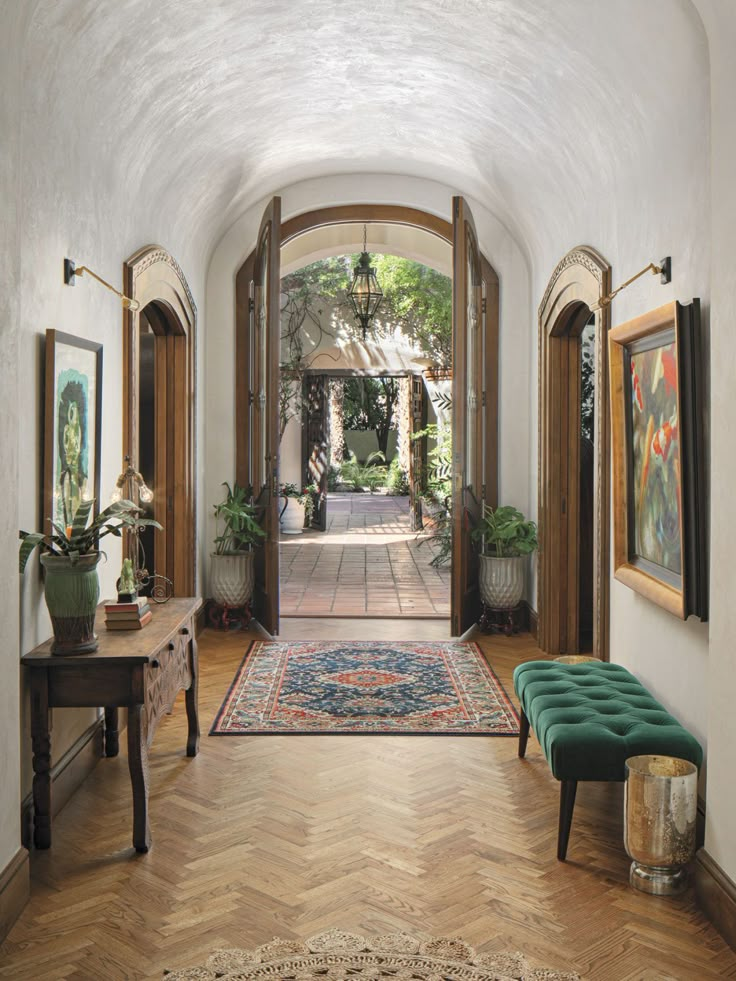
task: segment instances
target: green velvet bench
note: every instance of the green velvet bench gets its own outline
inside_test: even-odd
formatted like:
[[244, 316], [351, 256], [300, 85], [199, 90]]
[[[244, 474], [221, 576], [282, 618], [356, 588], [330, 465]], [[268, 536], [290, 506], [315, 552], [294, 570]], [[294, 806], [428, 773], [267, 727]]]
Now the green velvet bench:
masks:
[[660, 754], [685, 759], [700, 767], [703, 755], [701, 746], [693, 736], [655, 700], [643, 685], [628, 671], [619, 665], [601, 662], [562, 664], [551, 661], [534, 661], [518, 665], [513, 674], [514, 687], [521, 704], [521, 714], [518, 756], [524, 758], [530, 727], [535, 733], [554, 776], [561, 783], [557, 858], [565, 861], [578, 781], [625, 781], [625, 759], [638, 755]]

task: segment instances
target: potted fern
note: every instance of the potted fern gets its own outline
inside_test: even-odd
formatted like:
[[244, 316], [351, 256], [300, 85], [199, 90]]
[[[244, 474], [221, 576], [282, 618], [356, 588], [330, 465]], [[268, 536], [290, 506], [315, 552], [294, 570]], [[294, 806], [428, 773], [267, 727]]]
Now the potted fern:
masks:
[[52, 522], [53, 534], [20, 532], [19, 571], [23, 573], [30, 555], [38, 546], [41, 550], [40, 560], [45, 572], [45, 597], [55, 637], [50, 653], [63, 656], [91, 653], [98, 649], [98, 641], [94, 632], [95, 614], [99, 598], [99, 582], [97, 566], [104, 552], [99, 549], [99, 540], [108, 535], [121, 537], [123, 528], [136, 529], [147, 525], [161, 530], [161, 525], [154, 520], [140, 517], [143, 511], [131, 501], [123, 500], [113, 503], [90, 520], [94, 499], [80, 502], [71, 525], [64, 528]]
[[254, 547], [260, 544], [266, 533], [257, 520], [256, 509], [251, 503], [251, 490], [235, 483], [232, 488], [226, 481], [223, 485], [227, 492], [225, 499], [214, 507], [217, 532], [222, 520], [224, 528], [221, 534], [217, 533], [214, 540], [215, 549], [211, 557], [211, 569], [210, 586], [213, 598], [217, 604], [230, 608], [239, 608], [249, 602], [252, 596], [254, 584]]
[[524, 593], [525, 573], [528, 556], [537, 548], [537, 528], [534, 522], [526, 519], [522, 513], [512, 506], [493, 508], [484, 506], [482, 519], [478, 527], [472, 532], [472, 536], [480, 545], [480, 574], [479, 581], [481, 596], [488, 607], [499, 610], [512, 609], [518, 605]]

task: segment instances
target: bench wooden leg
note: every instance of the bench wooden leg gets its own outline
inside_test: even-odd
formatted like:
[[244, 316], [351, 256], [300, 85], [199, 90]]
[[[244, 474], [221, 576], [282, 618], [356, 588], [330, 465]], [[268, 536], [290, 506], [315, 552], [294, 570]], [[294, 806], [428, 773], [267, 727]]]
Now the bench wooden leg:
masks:
[[568, 781], [561, 781], [560, 798], [558, 844], [557, 856], [559, 861], [565, 861], [576, 795], [577, 781], [570, 780]]
[[530, 727], [530, 723], [522, 708], [520, 714], [520, 727], [518, 749], [518, 758], [524, 758], [526, 750]]

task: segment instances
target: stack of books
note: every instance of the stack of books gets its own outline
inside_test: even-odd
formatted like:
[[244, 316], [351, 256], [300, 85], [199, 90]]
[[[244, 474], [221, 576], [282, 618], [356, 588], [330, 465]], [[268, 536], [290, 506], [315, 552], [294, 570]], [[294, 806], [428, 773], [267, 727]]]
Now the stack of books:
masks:
[[140, 629], [152, 619], [152, 612], [150, 608], [148, 598], [140, 597], [135, 600], [128, 602], [107, 601], [105, 604], [106, 626], [108, 630], [127, 630]]

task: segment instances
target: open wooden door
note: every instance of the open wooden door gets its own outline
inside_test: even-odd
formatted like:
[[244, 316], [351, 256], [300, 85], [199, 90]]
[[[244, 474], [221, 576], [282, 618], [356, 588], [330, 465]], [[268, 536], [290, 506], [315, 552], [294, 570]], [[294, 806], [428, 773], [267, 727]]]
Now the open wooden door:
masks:
[[303, 404], [302, 453], [304, 476], [308, 484], [316, 486], [318, 490], [312, 494], [313, 508], [310, 526], [316, 530], [327, 531], [327, 481], [329, 460], [328, 453], [329, 379], [327, 375], [307, 375], [304, 380]]
[[422, 495], [425, 489], [427, 460], [427, 437], [413, 439], [414, 435], [427, 427], [427, 412], [424, 381], [421, 375], [415, 374], [408, 379], [410, 387], [410, 405], [409, 409], [410, 419], [409, 473], [411, 531], [423, 530]]
[[483, 311], [481, 259], [472, 215], [464, 197], [453, 197], [453, 457], [452, 530], [451, 625], [452, 636], [459, 636], [477, 621], [480, 614], [477, 555], [472, 545], [470, 534], [480, 518], [482, 506], [483, 468], [482, 436], [483, 430]]
[[280, 238], [281, 198], [274, 197], [265, 210], [258, 236], [250, 295], [252, 388], [250, 462], [250, 471], [255, 502], [261, 509], [266, 537], [263, 547], [256, 550], [254, 602], [256, 618], [269, 633], [277, 634], [279, 630], [279, 432], [280, 292]]

